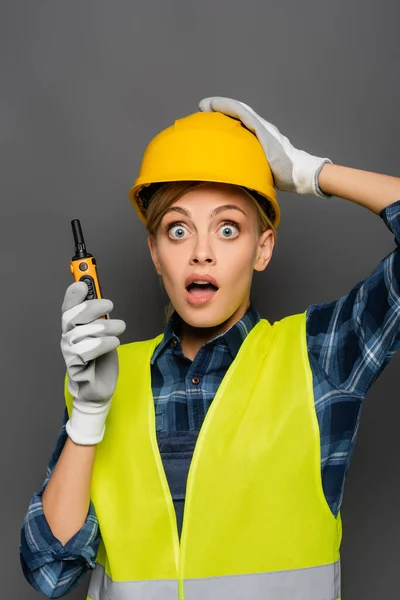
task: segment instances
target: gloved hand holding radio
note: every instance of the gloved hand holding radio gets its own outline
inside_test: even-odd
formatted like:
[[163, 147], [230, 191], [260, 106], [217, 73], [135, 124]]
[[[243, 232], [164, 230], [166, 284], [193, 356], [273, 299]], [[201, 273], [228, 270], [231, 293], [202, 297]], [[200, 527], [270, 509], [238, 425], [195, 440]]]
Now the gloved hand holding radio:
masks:
[[103, 439], [106, 418], [110, 408], [111, 398], [115, 390], [119, 372], [117, 348], [120, 342], [117, 336], [125, 332], [126, 324], [122, 319], [99, 319], [104, 315], [110, 313], [114, 304], [108, 299], [100, 299], [85, 300], [88, 293], [88, 286], [82, 281], [73, 282], [67, 289], [61, 309], [62, 320], [61, 350], [66, 364], [68, 376], [68, 389], [73, 397], [73, 409], [69, 420], [66, 425], [67, 434], [75, 443], [83, 445], [97, 444]]
[[269, 162], [277, 190], [296, 192], [300, 194], [312, 194], [327, 198], [332, 196], [324, 192], [319, 188], [318, 181], [319, 174], [324, 164], [333, 162], [328, 158], [322, 158], [311, 155], [304, 151], [294, 148], [287, 137], [283, 136], [275, 126], [262, 118], [247, 105], [234, 99], [222, 97], [211, 97], [200, 100], [199, 109], [204, 112], [217, 111], [238, 119], [250, 130], [255, 133], [264, 151]]

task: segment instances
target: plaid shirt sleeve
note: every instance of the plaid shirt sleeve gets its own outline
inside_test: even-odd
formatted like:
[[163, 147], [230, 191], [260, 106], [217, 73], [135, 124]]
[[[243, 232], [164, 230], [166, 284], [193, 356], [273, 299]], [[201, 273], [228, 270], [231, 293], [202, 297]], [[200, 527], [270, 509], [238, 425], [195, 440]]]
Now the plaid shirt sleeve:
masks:
[[59, 434], [56, 446], [47, 468], [46, 477], [42, 486], [33, 496], [22, 524], [20, 542], [20, 558], [23, 574], [33, 588], [50, 598], [58, 598], [72, 591], [90, 570], [95, 569], [95, 561], [100, 540], [99, 526], [94, 507], [91, 501], [86, 521], [82, 527], [64, 546], [52, 533], [43, 511], [41, 497], [48, 482], [67, 439], [65, 426], [68, 419], [68, 414], [65, 408], [63, 425]]
[[396, 248], [382, 260], [372, 274], [354, 286], [350, 293], [331, 303], [311, 305], [308, 310], [308, 318], [309, 352], [318, 363], [335, 387], [354, 397], [362, 398], [393, 357], [400, 344], [400, 199], [381, 211], [380, 216], [395, 238]]
[[331, 303], [311, 305], [307, 310], [307, 343], [313, 375], [315, 403], [321, 438], [321, 470], [324, 493], [332, 512], [336, 517], [342, 503], [346, 473], [349, 467], [359, 424], [363, 400], [368, 390], [393, 357], [400, 345], [400, 200], [393, 203], [380, 212], [380, 216], [390, 231], [395, 235], [396, 248], [384, 258], [370, 275], [354, 286], [350, 293]]

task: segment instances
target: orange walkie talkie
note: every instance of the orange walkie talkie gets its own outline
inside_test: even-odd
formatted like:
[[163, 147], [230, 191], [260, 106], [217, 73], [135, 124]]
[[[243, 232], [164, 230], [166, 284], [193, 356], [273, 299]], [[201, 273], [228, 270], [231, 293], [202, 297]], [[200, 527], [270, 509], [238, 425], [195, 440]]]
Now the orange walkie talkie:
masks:
[[[87, 284], [89, 291], [85, 299], [86, 300], [103, 298], [97, 274], [96, 260], [92, 254], [87, 252], [84, 240], [80, 222], [77, 218], [71, 221], [71, 223], [75, 245], [75, 253], [70, 262], [70, 269], [75, 281], [83, 281]], [[107, 314], [99, 318], [105, 319], [109, 319], [109, 315]]]

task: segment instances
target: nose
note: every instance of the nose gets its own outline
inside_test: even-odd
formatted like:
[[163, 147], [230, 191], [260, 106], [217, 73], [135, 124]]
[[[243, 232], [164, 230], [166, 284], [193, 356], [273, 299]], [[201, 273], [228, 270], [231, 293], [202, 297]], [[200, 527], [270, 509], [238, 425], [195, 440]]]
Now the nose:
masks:
[[190, 264], [215, 264], [215, 255], [210, 243], [209, 237], [206, 235], [204, 236], [197, 236], [190, 258]]

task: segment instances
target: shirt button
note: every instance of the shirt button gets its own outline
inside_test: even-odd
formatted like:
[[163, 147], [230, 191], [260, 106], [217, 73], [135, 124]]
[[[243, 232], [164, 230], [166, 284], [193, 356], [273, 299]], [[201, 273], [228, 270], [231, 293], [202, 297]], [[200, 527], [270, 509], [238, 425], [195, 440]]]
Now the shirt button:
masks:
[[200, 381], [199, 377], [196, 376], [192, 378], [192, 383], [196, 385], [200, 383]]
[[171, 347], [175, 348], [177, 346], [177, 342], [176, 339], [173, 339], [171, 342]]

